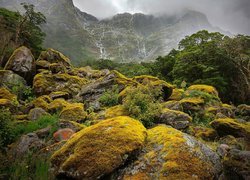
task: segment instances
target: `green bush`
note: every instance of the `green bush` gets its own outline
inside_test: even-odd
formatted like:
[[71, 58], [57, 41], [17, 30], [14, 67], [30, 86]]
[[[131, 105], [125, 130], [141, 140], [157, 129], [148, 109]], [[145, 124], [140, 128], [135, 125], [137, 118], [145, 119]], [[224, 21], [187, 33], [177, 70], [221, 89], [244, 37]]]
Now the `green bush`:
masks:
[[33, 100], [35, 96], [33, 92], [31, 87], [29, 86], [27, 86], [21, 83], [14, 85], [11, 90], [12, 92], [18, 96], [18, 99], [25, 100], [29, 102]]
[[219, 97], [216, 96], [208, 93], [196, 90], [193, 90], [191, 91], [186, 95], [184, 93], [184, 97], [199, 97], [203, 99], [205, 103], [205, 104], [209, 105], [213, 105], [215, 103], [221, 102], [220, 101]]
[[5, 147], [13, 142], [15, 138], [15, 135], [13, 129], [13, 118], [9, 110], [7, 109], [0, 109], [0, 150], [3, 150]]
[[126, 111], [128, 111], [130, 115], [136, 119], [140, 120], [144, 125], [144, 126], [149, 127], [153, 125], [161, 111], [160, 99], [159, 98], [162, 93], [160, 88], [157, 88], [149, 86], [142, 86], [129, 90], [124, 100], [123, 105]]
[[117, 85], [113, 86], [111, 90], [107, 90], [99, 99], [100, 103], [105, 106], [110, 107], [114, 106], [118, 104], [119, 104], [119, 99], [118, 101], [119, 95], [119, 90]]

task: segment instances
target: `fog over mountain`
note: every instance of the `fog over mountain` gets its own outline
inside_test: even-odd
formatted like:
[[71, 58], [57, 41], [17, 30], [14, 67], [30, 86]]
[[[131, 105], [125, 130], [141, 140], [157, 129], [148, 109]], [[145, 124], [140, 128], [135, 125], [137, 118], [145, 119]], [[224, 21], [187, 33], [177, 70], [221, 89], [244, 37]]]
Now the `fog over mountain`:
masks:
[[105, 18], [110, 17], [116, 14], [125, 12], [134, 13], [140, 12], [141, 13], [158, 15], [163, 14], [173, 14], [179, 11], [180, 12], [186, 9], [195, 10], [201, 12], [205, 14], [212, 25], [217, 26], [232, 33], [237, 34], [250, 34], [250, 0], [142, 0], [90, 0], [92, 1], [84, 0], [74, 0], [74, 4], [83, 11], [91, 14], [99, 18]]

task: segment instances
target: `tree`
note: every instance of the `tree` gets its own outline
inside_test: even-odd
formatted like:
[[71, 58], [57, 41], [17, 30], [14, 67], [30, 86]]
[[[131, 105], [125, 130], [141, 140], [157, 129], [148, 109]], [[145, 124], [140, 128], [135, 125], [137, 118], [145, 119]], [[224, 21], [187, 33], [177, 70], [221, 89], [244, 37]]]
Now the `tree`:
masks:
[[13, 50], [20, 46], [24, 45], [31, 49], [36, 56], [42, 49], [42, 45], [45, 35], [42, 31], [40, 27], [42, 24], [46, 23], [46, 19], [44, 15], [39, 12], [35, 12], [34, 5], [29, 4], [25, 3], [21, 3], [25, 11], [23, 15], [18, 12], [13, 12], [3, 8], [0, 8], [0, 23], [1, 35], [0, 39], [2, 43], [1, 42], [0, 51], [0, 65], [3, 65], [3, 61], [8, 58]]

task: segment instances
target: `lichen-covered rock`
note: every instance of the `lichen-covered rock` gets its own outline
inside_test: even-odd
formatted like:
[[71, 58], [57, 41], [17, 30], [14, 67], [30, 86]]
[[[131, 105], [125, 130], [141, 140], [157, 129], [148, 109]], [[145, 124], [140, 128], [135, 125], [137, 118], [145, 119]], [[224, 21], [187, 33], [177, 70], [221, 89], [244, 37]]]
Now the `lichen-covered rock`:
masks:
[[179, 101], [183, 108], [184, 112], [188, 113], [189, 112], [194, 112], [199, 111], [203, 108], [202, 107], [205, 103], [203, 99], [199, 97], [187, 97], [189, 98], [185, 98], [180, 101]]
[[42, 149], [44, 146], [45, 148], [45, 143], [41, 140], [39, 138], [36, 133], [30, 133], [26, 135], [23, 135], [13, 146], [12, 144], [11, 150], [11, 154], [15, 157], [19, 157], [24, 155], [31, 151], [34, 151]]
[[69, 68], [71, 67], [70, 60], [70, 59], [61, 53], [55, 50], [50, 48], [45, 51], [41, 52], [40, 57], [39, 55], [38, 61], [44, 60], [49, 62], [50, 63], [58, 63], [64, 66], [65, 67]]
[[249, 122], [250, 120], [250, 106], [245, 104], [242, 104], [238, 106], [236, 110], [236, 115], [245, 120]]
[[250, 178], [250, 170], [249, 172], [250, 166], [250, 151], [242, 151], [235, 149], [233, 149], [228, 152], [226, 157], [225, 157], [223, 162], [224, 170], [224, 175], [225, 179], [244, 179], [246, 180]]
[[40, 69], [47, 70], [48, 70], [51, 63], [45, 60], [39, 60], [34, 63], [36, 63], [36, 67], [39, 71], [39, 69], [42, 70]]
[[180, 102], [178, 101], [172, 100], [170, 101], [169, 101], [162, 103], [162, 108], [167, 108], [173, 110], [179, 111], [183, 111], [183, 108]]
[[62, 110], [59, 116], [61, 120], [62, 119], [71, 121], [82, 122], [83, 122], [87, 116], [87, 114], [84, 110], [84, 105], [81, 103], [75, 103], [71, 104], [67, 104]]
[[87, 66], [85, 67], [75, 68], [70, 71], [69, 74], [81, 77], [83, 78], [96, 79], [103, 77], [109, 74], [110, 72], [110, 71], [106, 69], [102, 70], [95, 70], [90, 67], [91, 66]]
[[218, 136], [217, 132], [214, 129], [205, 127], [194, 126], [190, 126], [189, 130], [189, 134], [190, 134], [198, 138], [200, 138], [206, 141], [214, 141]]
[[161, 80], [156, 77], [145, 75], [140, 75], [142, 76], [137, 76], [132, 79], [133, 80], [141, 84], [146, 85], [150, 84], [151, 85], [154, 87], [161, 87], [162, 89], [163, 95], [163, 99], [166, 100], [172, 95], [173, 87], [174, 86], [170, 84], [165, 81]]
[[11, 70], [24, 78], [29, 81], [31, 80], [33, 75], [34, 75], [35, 69], [35, 61], [33, 56], [31, 52], [27, 47], [23, 46], [14, 51], [12, 55], [8, 61], [4, 69], [7, 70]]
[[53, 92], [60, 91], [68, 92], [69, 94], [74, 95], [78, 94], [82, 86], [89, 82], [88, 81], [87, 79], [81, 78], [77, 76], [72, 76], [68, 74], [64, 73], [65, 74], [51, 74], [50, 72], [46, 71], [45, 71], [38, 74], [34, 77], [33, 86], [34, 91], [36, 95], [40, 96], [41, 95], [47, 95]]
[[0, 86], [7, 87], [9, 89], [14, 89], [12, 88], [20, 86], [24, 87], [26, 86], [26, 82], [23, 77], [22, 77], [17, 74], [16, 74], [9, 70], [0, 70]]
[[67, 128], [71, 129], [75, 132], [77, 132], [85, 128], [86, 128], [86, 126], [82, 124], [78, 123], [74, 121], [62, 120], [60, 120], [59, 125], [59, 127], [63, 129]]
[[68, 92], [60, 91], [56, 91], [58, 92], [53, 92], [49, 94], [49, 97], [54, 100], [55, 99], [62, 98], [66, 100], [72, 97], [70, 95]]
[[65, 100], [66, 99], [60, 98], [58, 99], [56, 99], [51, 102], [48, 106], [48, 111], [52, 113], [61, 112], [63, 108], [70, 104], [70, 103]]
[[49, 69], [53, 74], [60, 73], [66, 73], [66, 68], [61, 64], [57, 63], [53, 63], [49, 65]]
[[213, 86], [205, 85], [193, 85], [189, 87], [188, 87], [187, 91], [197, 90], [198, 91], [202, 91], [208, 93], [212, 95], [218, 96], [218, 91]]
[[250, 137], [250, 124], [249, 122], [245, 123], [241, 123], [236, 120], [237, 119], [225, 118], [220, 118], [222, 119], [217, 119], [211, 122], [210, 125], [217, 131], [220, 136], [231, 135], [232, 135], [236, 137]]
[[122, 105], [118, 105], [107, 109], [105, 112], [105, 117], [106, 119], [115, 117], [120, 116], [127, 116], [129, 115], [123, 107]]
[[28, 115], [28, 119], [32, 121], [33, 121], [37, 120], [43, 116], [48, 115], [48, 114], [44, 109], [40, 108], [33, 108], [35, 109], [31, 109]]
[[191, 117], [187, 114], [183, 112], [179, 111], [172, 110], [165, 108], [160, 115], [159, 122], [160, 123], [164, 123], [164, 124], [172, 126], [174, 128], [179, 130], [184, 129], [188, 127], [192, 120], [192, 117]]
[[106, 120], [105, 120], [95, 125], [86, 128], [75, 134], [63, 147], [53, 154], [51, 161], [55, 174], [63, 178], [84, 179], [97, 179], [109, 174], [122, 165], [143, 147], [146, 136], [146, 130], [140, 122], [128, 117], [122, 116]]
[[133, 79], [128, 78], [121, 74], [116, 71], [113, 71], [109, 74], [101, 78], [83, 86], [81, 89], [81, 90], [78, 95], [78, 97], [84, 101], [87, 105], [89, 107], [88, 103], [89, 104], [91, 102], [97, 101], [103, 93], [110, 89], [115, 85], [119, 86], [118, 87], [119, 92], [123, 90], [126, 86], [128, 86], [132, 84], [137, 84], [137, 82], [133, 81], [131, 80]]
[[118, 178], [123, 179], [212, 179], [217, 177], [222, 169], [218, 155], [206, 146], [200, 142], [189, 136], [173, 128], [168, 126], [161, 125], [146, 131], [148, 132], [147, 143], [143, 149], [137, 160], [132, 163], [127, 167], [123, 169]]
[[44, 95], [42, 96], [41, 96], [33, 100], [32, 103], [36, 108], [41, 108], [45, 110], [46, 111], [48, 110], [49, 106], [49, 105], [52, 101], [52, 100], [49, 96], [45, 95]]
[[72, 129], [68, 128], [63, 128], [65, 129], [60, 129], [53, 134], [53, 136], [54, 140], [58, 142], [62, 141], [66, 141], [67, 140], [75, 133]]
[[0, 88], [0, 99], [7, 99], [13, 102], [13, 101], [17, 101], [17, 96], [16, 95], [11, 93], [8, 89], [4, 88]]
[[183, 98], [184, 90], [182, 89], [174, 88], [172, 93], [170, 97], [167, 99], [171, 100], [175, 100], [178, 101], [182, 99]]

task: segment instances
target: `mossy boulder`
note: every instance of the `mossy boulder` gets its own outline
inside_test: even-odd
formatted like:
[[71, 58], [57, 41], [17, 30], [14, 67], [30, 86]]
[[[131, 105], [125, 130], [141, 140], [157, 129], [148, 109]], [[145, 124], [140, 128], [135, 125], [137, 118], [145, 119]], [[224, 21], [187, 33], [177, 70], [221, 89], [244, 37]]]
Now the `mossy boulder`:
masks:
[[36, 108], [41, 108], [45, 110], [46, 111], [48, 110], [49, 106], [49, 105], [52, 101], [52, 100], [49, 96], [45, 95], [44, 95], [42, 96], [41, 96], [33, 100], [32, 103]]
[[88, 80], [81, 78], [77, 76], [72, 76], [68, 74], [64, 73], [65, 74], [52, 74], [48, 71], [45, 71], [38, 74], [34, 77], [33, 86], [34, 91], [37, 96], [43, 95], [47, 95], [53, 92], [58, 91], [62, 91], [67, 92], [72, 95], [76, 95], [80, 90], [82, 86], [88, 83]]
[[95, 70], [90, 67], [91, 66], [87, 66], [85, 67], [75, 68], [70, 71], [69, 74], [77, 76], [84, 78], [93, 79], [98, 79], [107, 75], [111, 72], [110, 71], [106, 69], [102, 70]]
[[186, 129], [192, 121], [192, 117], [191, 117], [187, 114], [183, 112], [174, 110], [169, 110], [171, 109], [164, 108], [161, 113], [159, 119], [159, 123], [161, 123], [172, 126], [173, 128], [181, 130], [182, 129]]
[[250, 124], [249, 122], [243, 123], [238, 122], [236, 119], [226, 118], [220, 118], [222, 119], [217, 119], [211, 122], [210, 125], [217, 131], [220, 136], [231, 135], [235, 136], [236, 137], [250, 137]]
[[54, 171], [56, 175], [64, 178], [83, 179], [96, 179], [104, 177], [123, 165], [127, 161], [132, 158], [134, 153], [138, 152], [143, 147], [146, 136], [146, 130], [140, 122], [131, 118], [124, 116], [120, 116], [114, 118], [105, 120], [99, 123], [84, 129], [74, 135], [63, 147], [53, 154], [51, 161]]
[[202, 91], [212, 95], [218, 96], [218, 92], [215, 87], [207, 85], [191, 85], [193, 86], [188, 87], [187, 91], [197, 90], [198, 91]]
[[171, 100], [172, 101], [168, 101], [161, 104], [162, 106], [162, 108], [167, 108], [173, 110], [179, 111], [183, 111], [183, 108], [180, 102], [179, 101]]
[[54, 100], [55, 99], [62, 98], [67, 100], [67, 99], [71, 98], [70, 94], [68, 92], [60, 91], [56, 91], [58, 92], [53, 92], [49, 94], [49, 97]]
[[56, 99], [51, 102], [48, 106], [48, 111], [52, 113], [61, 112], [63, 108], [69, 105], [70, 103], [65, 100], [66, 99], [60, 98], [58, 99]]
[[127, 116], [129, 115], [127, 111], [126, 111], [122, 105], [119, 105], [112, 107], [105, 110], [105, 117], [106, 119], [115, 117], [120, 116]]
[[49, 62], [50, 63], [58, 63], [64, 66], [64, 67], [71, 68], [71, 66], [70, 59], [58, 51], [55, 50], [50, 48], [45, 51], [41, 52], [40, 57], [39, 55], [38, 61], [44, 60]]
[[49, 69], [53, 74], [60, 73], [66, 73], [66, 68], [61, 64], [57, 63], [53, 63], [49, 65]]
[[167, 81], [160, 80], [159, 78], [151, 76], [146, 75], [143, 75], [139, 76], [135, 76], [132, 80], [144, 85], [152, 85], [154, 87], [161, 87], [162, 89], [163, 95], [163, 99], [166, 100], [172, 95], [173, 88], [173, 84], [172, 86], [171, 84], [166, 82]]
[[142, 152], [137, 159], [127, 167], [125, 167], [121, 173], [118, 178], [123, 179], [216, 179], [222, 169], [218, 155], [205, 145], [191, 137], [171, 127], [163, 125], [161, 125], [148, 130], [147, 143], [143, 149]]
[[45, 60], [38, 60], [34, 63], [36, 63], [36, 67], [39, 71], [39, 68], [41, 71], [41, 69], [45, 70], [49, 70], [49, 67], [51, 63]]
[[182, 89], [174, 88], [172, 93], [170, 97], [167, 99], [171, 100], [175, 100], [178, 101], [182, 99], [183, 98], [184, 90]]
[[8, 89], [4, 88], [0, 88], [0, 99], [7, 99], [11, 101], [17, 101], [17, 96], [16, 95], [11, 93]]
[[49, 115], [44, 109], [40, 108], [33, 108], [35, 109], [31, 109], [28, 115], [28, 119], [32, 121], [35, 121], [42, 117], [42, 116]]
[[183, 108], [183, 111], [187, 113], [190, 112], [196, 112], [202, 110], [204, 105], [205, 105], [205, 103], [204, 99], [203, 99], [200, 97], [186, 97], [188, 98], [183, 98], [183, 99], [179, 101]]
[[206, 141], [214, 141], [218, 136], [217, 132], [214, 129], [200, 126], [190, 126], [188, 131], [189, 133], [190, 134], [200, 139], [200, 138]]
[[20, 47], [14, 51], [4, 68], [6, 70], [11, 70], [21, 76], [29, 82], [30, 81], [31, 81], [33, 76], [35, 72], [35, 62], [34, 57], [31, 52], [27, 47], [23, 46]]
[[238, 116], [243, 119], [249, 122], [250, 120], [250, 105], [242, 104], [238, 106], [237, 107], [236, 112], [235, 112], [237, 116]]
[[84, 104], [80, 103], [74, 103], [72, 104], [67, 104], [62, 110], [59, 116], [61, 120], [62, 119], [72, 121], [81, 122], [85, 121], [86, 117], [87, 117], [87, 113], [84, 110]]
[[23, 77], [20, 76], [9, 70], [0, 70], [0, 86], [7, 87], [8, 89], [12, 89], [16, 87], [21, 86], [23, 87], [26, 86], [26, 82]]

